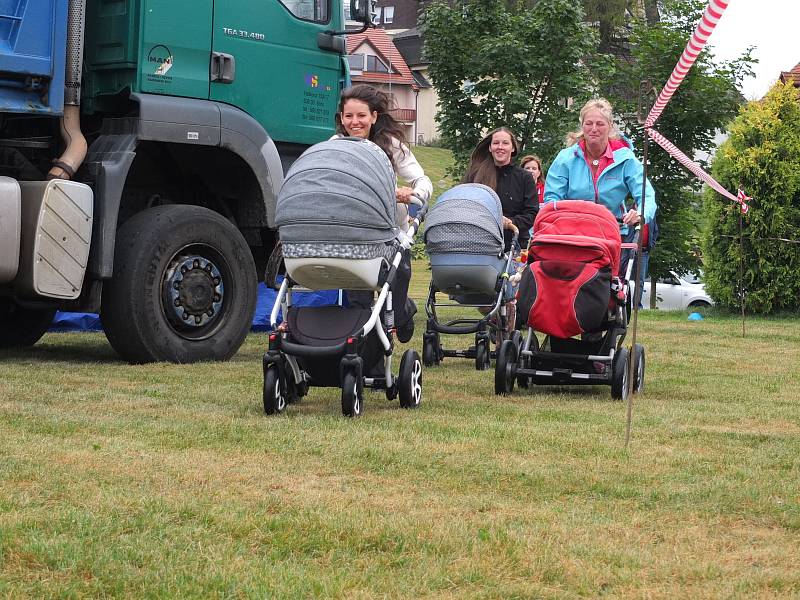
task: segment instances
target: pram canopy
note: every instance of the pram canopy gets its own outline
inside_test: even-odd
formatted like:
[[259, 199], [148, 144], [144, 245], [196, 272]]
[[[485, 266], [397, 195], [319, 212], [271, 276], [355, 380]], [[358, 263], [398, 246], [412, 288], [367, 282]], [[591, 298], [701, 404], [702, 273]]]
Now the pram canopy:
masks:
[[534, 231], [528, 254], [529, 263], [520, 283], [518, 297], [518, 317], [526, 320], [527, 324], [536, 330], [560, 338], [567, 338], [583, 333], [599, 331], [605, 327], [611, 303], [611, 281], [619, 270], [621, 241], [618, 224], [615, 217], [605, 206], [582, 200], [566, 200], [547, 203], [541, 207], [534, 223]]
[[291, 167], [278, 196], [276, 211], [276, 222], [284, 249], [284, 256], [335, 256], [343, 258], [371, 258], [384, 252], [379, 249], [376, 254], [368, 249], [371, 244], [383, 246], [397, 237], [398, 229], [395, 220], [395, 174], [387, 155], [375, 143], [355, 138], [338, 138], [316, 144], [304, 152]]
[[427, 251], [430, 255], [455, 253], [485, 255], [498, 255], [503, 252], [504, 242], [502, 226], [502, 208], [500, 200], [496, 193], [490, 187], [480, 184], [469, 183], [457, 185], [442, 194], [428, 213], [424, 237]]
[[533, 232], [537, 242], [531, 245], [534, 253], [542, 260], [548, 260], [552, 251], [557, 252], [562, 258], [571, 252], [566, 248], [572, 247], [575, 261], [585, 254], [580, 248], [592, 254], [591, 248], [598, 245], [602, 248], [603, 260], [611, 265], [612, 272], [616, 274], [619, 268], [621, 245], [620, 227], [615, 217], [604, 205], [582, 200], [565, 200], [545, 203], [541, 206], [534, 223]]

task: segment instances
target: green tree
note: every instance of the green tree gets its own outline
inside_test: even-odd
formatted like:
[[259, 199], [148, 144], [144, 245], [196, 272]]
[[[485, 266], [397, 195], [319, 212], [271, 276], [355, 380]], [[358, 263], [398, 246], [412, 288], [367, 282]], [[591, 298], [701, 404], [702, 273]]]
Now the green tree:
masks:
[[[724, 130], [728, 122], [737, 114], [742, 98], [737, 89], [753, 62], [748, 48], [737, 60], [717, 61], [706, 49], [702, 52], [656, 123], [655, 128], [690, 157], [713, 151], [716, 131]], [[637, 125], [638, 91], [642, 81], [649, 80], [654, 86], [666, 83], [694, 30], [707, 3], [703, 0], [665, 0], [661, 5], [661, 20], [653, 25], [641, 20], [635, 24], [630, 41], [632, 62], [621, 66], [605, 88], [617, 111], [623, 117], [628, 134], [633, 138], [640, 154], [644, 143], [643, 130]], [[656, 190], [660, 239], [650, 258], [650, 275], [654, 279], [670, 270], [685, 272], [697, 269], [700, 264], [700, 235], [701, 217], [700, 182], [651, 140], [649, 148], [649, 176]], [[655, 99], [654, 94], [647, 98], [646, 110]]]
[[539, 0], [530, 8], [523, 2], [510, 3], [496, 0], [438, 0], [427, 6], [422, 18], [425, 40], [425, 54], [430, 63], [430, 73], [439, 95], [438, 119], [444, 144], [453, 151], [455, 160], [454, 175], [462, 175], [472, 149], [487, 131], [503, 125], [510, 127], [521, 140], [525, 149], [550, 157], [563, 146], [564, 133], [575, 120], [574, 109], [567, 107], [566, 99], [573, 98], [578, 104], [591, 93], [591, 83], [607, 76], [609, 61], [604, 57], [596, 57], [597, 37], [585, 22], [581, 4], [572, 0]]
[[753, 198], [749, 212], [743, 216], [743, 233], [740, 245], [738, 205], [708, 190], [704, 198], [704, 210], [707, 222], [703, 243], [706, 266], [706, 289], [719, 304], [729, 308], [741, 308], [739, 289], [739, 271], [742, 264], [746, 308], [751, 311], [765, 313], [786, 310], [797, 311], [800, 294], [800, 243], [779, 242], [780, 238], [798, 240], [800, 228], [800, 94], [792, 85], [777, 83], [762, 101], [748, 103], [731, 125], [729, 138], [720, 148], [714, 160], [713, 175], [725, 188], [734, 189], [741, 185]]

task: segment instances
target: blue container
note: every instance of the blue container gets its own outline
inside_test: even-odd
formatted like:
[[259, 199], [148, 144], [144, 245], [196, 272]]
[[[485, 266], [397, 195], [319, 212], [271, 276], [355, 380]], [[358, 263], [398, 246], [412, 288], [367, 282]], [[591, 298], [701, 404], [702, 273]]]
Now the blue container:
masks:
[[51, 114], [58, 115], [63, 112], [68, 0], [0, 0], [0, 112]]

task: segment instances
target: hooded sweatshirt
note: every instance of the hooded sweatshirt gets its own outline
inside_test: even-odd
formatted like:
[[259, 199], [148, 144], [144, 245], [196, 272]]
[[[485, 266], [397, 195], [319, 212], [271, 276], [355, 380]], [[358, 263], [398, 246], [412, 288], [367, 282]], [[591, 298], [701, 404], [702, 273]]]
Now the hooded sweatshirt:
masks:
[[[642, 215], [642, 186], [644, 174], [643, 166], [634, 154], [628, 142], [622, 139], [610, 139], [607, 151], [611, 150], [611, 157], [609, 162], [599, 175], [595, 184], [590, 166], [586, 160], [583, 149], [580, 144], [575, 144], [560, 151], [548, 171], [545, 186], [544, 201], [549, 202], [567, 199], [577, 199], [591, 201], [605, 205], [616, 217], [621, 218], [628, 211], [624, 204], [628, 197], [635, 198], [637, 211]], [[649, 180], [646, 185], [644, 213], [645, 222], [649, 223], [653, 221], [657, 209], [654, 190]]]

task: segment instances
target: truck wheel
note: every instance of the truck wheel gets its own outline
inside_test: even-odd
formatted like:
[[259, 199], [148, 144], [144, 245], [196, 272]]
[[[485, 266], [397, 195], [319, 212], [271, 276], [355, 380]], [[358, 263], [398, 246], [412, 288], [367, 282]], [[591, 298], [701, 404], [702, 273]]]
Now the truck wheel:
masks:
[[32, 309], [20, 306], [8, 298], [0, 298], [0, 348], [22, 348], [34, 345], [46, 332], [53, 320], [55, 313], [55, 309]]
[[136, 363], [159, 361], [186, 363], [202, 360], [226, 360], [236, 353], [248, 333], [255, 309], [257, 280], [254, 262], [246, 242], [235, 226], [222, 216], [206, 208], [187, 205], [171, 205], [146, 209], [125, 222], [118, 232], [116, 241], [113, 278], [103, 286], [101, 318], [106, 335], [113, 348], [126, 360]]

